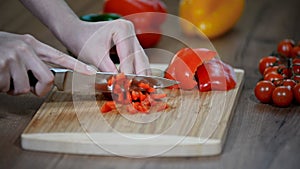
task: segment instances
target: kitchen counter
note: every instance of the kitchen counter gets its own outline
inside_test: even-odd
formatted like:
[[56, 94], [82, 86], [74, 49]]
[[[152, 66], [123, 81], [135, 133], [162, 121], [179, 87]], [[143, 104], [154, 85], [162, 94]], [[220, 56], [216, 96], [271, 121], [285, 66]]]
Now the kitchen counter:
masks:
[[[253, 90], [257, 82], [261, 77], [258, 68], [259, 59], [275, 50], [278, 42], [286, 37], [300, 41], [300, 14], [299, 10], [300, 0], [247, 0], [243, 14], [239, 21], [232, 30], [223, 36], [211, 41], [223, 61], [235, 67], [245, 69], [245, 83], [234, 113], [223, 150], [220, 155], [208, 157], [157, 157], [137, 159], [133, 158], [87, 155], [79, 155], [30, 151], [21, 149], [21, 134], [45, 99], [36, 97], [30, 94], [18, 96], [0, 95], [0, 168], [14, 169], [31, 168], [63, 169], [70, 168], [74, 169], [85, 168], [108, 168], [112, 169], [123, 168], [139, 169], [158, 168], [173, 168], [238, 169], [292, 169], [300, 167], [300, 106], [294, 104], [287, 108], [280, 108], [267, 104], [261, 104], [254, 95]], [[30, 33], [38, 39], [62, 51], [66, 51], [65, 47], [34, 17], [16, 0], [0, 0], [1, 4], [0, 9], [0, 30], [23, 34]], [[70, 5], [78, 15], [97, 12], [101, 10], [102, 1], [96, 0], [67, 0]], [[169, 13], [177, 15], [179, 0], [165, 0]], [[158, 46], [168, 47], [170, 39], [166, 38]]]

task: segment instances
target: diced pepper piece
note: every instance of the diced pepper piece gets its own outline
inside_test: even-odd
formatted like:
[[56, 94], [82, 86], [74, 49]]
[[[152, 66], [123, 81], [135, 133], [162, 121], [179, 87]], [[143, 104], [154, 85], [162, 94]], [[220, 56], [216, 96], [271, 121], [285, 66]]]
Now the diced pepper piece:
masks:
[[141, 83], [138, 84], [139, 87], [146, 90], [150, 88], [150, 85], [146, 83], [141, 82]]
[[147, 88], [147, 92], [152, 93], [153, 93], [157, 90], [155, 88], [151, 87], [148, 89]]
[[113, 77], [107, 80], [107, 85], [110, 86], [111, 86], [113, 81]]
[[140, 98], [139, 96], [140, 101], [144, 101], [145, 100], [147, 96], [140, 91], [139, 94]]
[[135, 101], [139, 99], [139, 92], [137, 91], [131, 91], [131, 96], [133, 101], [134, 100]]
[[116, 107], [114, 101], [107, 101], [102, 105], [101, 110], [102, 113], [106, 113], [115, 109], [116, 109]]

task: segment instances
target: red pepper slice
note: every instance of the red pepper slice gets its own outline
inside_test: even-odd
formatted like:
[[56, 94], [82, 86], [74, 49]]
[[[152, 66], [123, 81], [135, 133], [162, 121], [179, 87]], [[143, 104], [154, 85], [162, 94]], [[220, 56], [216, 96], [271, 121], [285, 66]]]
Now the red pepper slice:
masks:
[[167, 109], [169, 106], [160, 99], [166, 97], [166, 93], [157, 93], [152, 84], [145, 80], [138, 81], [134, 79], [127, 79], [123, 72], [115, 76], [113, 76], [107, 80], [110, 83], [107, 85], [112, 85], [112, 97], [114, 101], [109, 101], [104, 103], [100, 109], [102, 113], [106, 113], [113, 110], [116, 110], [116, 104], [120, 104], [125, 105], [128, 112], [133, 114], [138, 112], [143, 113], [149, 113], [152, 106], [155, 108], [152, 110], [161, 111]]
[[102, 105], [101, 110], [102, 113], [106, 113], [114, 109], [116, 109], [115, 102], [113, 101], [108, 101], [106, 102]]
[[194, 78], [197, 68], [205, 62], [210, 60], [214, 57], [216, 56], [216, 52], [208, 50], [209, 49], [199, 48], [194, 49], [188, 48], [183, 48], [175, 54], [175, 55], [169, 66], [165, 72], [165, 78], [167, 78], [179, 81], [181, 83], [178, 85], [172, 86], [172, 88], [179, 88], [187, 90], [194, 88], [197, 84], [197, 83]]
[[198, 67], [196, 74], [196, 77], [198, 81], [199, 91], [204, 92], [214, 90], [228, 90], [232, 89], [236, 86], [235, 73], [233, 69], [230, 65], [226, 64], [220, 60], [218, 59], [213, 59]]

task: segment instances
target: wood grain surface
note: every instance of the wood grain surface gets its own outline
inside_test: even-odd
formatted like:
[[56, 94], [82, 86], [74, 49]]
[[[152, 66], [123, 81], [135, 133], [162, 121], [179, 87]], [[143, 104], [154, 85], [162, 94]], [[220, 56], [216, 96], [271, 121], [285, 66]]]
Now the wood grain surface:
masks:
[[99, 96], [91, 95], [78, 95], [54, 90], [40, 108], [27, 127], [21, 137], [22, 148], [29, 150], [46, 151], [67, 153], [109, 155], [142, 157], [149, 156], [204, 156], [220, 154], [226, 138], [228, 128], [243, 86], [244, 71], [240, 69], [236, 70], [237, 80], [237, 85], [235, 89], [226, 92], [222, 91], [203, 92], [201, 93], [196, 90], [189, 91], [164, 89], [163, 91], [168, 97], [164, 100], [169, 104], [170, 108], [162, 112], [158, 112], [154, 109], [148, 114], [129, 114], [124, 107], [112, 112], [104, 114], [100, 113], [100, 108], [106, 100], [101, 94]]
[[[71, 169], [79, 169], [83, 168], [96, 169], [100, 168], [109, 169], [119, 169], [123, 168], [140, 169], [162, 168], [169, 169], [185, 168], [226, 169], [298, 169], [300, 165], [299, 155], [300, 151], [300, 107], [295, 105], [285, 108], [278, 108], [271, 105], [262, 104], [257, 101], [253, 93], [254, 86], [261, 77], [257, 69], [257, 63], [262, 56], [267, 55], [276, 48], [276, 44], [284, 38], [292, 38], [300, 41], [300, 23], [299, 0], [246, 0], [244, 12], [239, 21], [231, 31], [225, 35], [211, 41], [222, 59], [234, 67], [245, 69], [245, 84], [228, 132], [228, 136], [221, 155], [208, 157], [191, 157], [187, 158], [173, 157], [163, 158], [159, 157], [136, 159], [137, 158], [107, 157], [88, 155], [75, 155], [60, 153], [50, 153], [22, 150], [20, 136], [46, 98], [38, 98], [30, 94], [15, 97], [0, 93], [0, 168], [20, 169], [24, 168]], [[49, 30], [34, 17], [16, 0], [0, 0], [0, 30], [24, 34], [29, 33], [33, 35], [38, 39], [65, 52], [65, 47], [51, 34]], [[102, 0], [66, 0], [78, 15], [97, 12], [101, 9]], [[171, 14], [177, 14], [179, 0], [164, 0]], [[171, 44], [168, 39], [164, 39], [160, 44], [166, 48]]]

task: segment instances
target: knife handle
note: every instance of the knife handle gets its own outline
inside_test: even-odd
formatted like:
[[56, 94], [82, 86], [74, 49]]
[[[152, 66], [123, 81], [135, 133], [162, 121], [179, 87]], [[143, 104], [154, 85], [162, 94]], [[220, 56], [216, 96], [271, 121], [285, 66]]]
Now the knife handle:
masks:
[[[29, 83], [31, 87], [34, 87], [37, 83], [38, 81], [30, 69], [29, 71], [28, 69], [27, 74], [29, 79]], [[10, 80], [10, 90], [9, 91], [15, 90], [14, 89], [14, 83], [12, 77]], [[55, 76], [55, 73], [52, 69], [51, 71]]]

